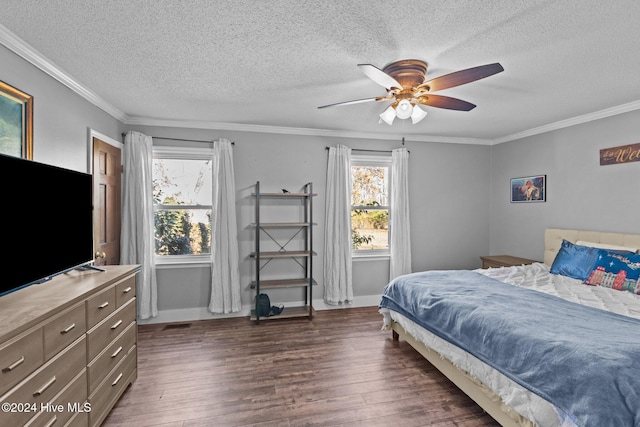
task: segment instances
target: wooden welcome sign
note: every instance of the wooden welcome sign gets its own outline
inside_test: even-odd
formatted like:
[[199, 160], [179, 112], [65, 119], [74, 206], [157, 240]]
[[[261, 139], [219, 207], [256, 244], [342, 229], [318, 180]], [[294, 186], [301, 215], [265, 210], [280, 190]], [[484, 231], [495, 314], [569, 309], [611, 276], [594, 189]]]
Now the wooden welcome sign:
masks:
[[609, 165], [640, 161], [640, 143], [603, 149], [600, 150], [600, 165]]

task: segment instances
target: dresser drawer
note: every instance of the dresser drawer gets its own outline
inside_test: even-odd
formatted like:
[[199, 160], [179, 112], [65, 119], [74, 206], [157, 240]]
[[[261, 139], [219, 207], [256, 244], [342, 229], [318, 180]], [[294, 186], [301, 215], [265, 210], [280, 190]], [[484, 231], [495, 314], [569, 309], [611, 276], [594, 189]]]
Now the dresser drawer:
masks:
[[136, 296], [136, 280], [135, 275], [131, 277], [126, 279], [120, 283], [115, 286], [116, 298], [116, 307], [118, 308], [123, 306], [127, 302]]
[[81, 336], [86, 333], [86, 324], [84, 307], [84, 303], [80, 303], [57, 316], [44, 325], [44, 340], [45, 360], [49, 360], [53, 356]]
[[137, 373], [136, 369], [137, 361], [136, 347], [134, 346], [126, 356], [107, 377], [99, 386], [95, 392], [91, 394], [89, 400], [91, 404], [90, 422], [90, 426], [95, 426], [100, 424], [114, 403], [129, 383], [133, 381], [137, 377]]
[[88, 340], [87, 344], [88, 360], [91, 361], [107, 347], [131, 322], [135, 321], [136, 313], [135, 308], [136, 301], [134, 297], [123, 307], [104, 320], [88, 333]]
[[83, 370], [74, 380], [55, 397], [52, 400], [49, 405], [41, 410], [38, 416], [32, 419], [25, 427], [64, 426], [76, 413], [87, 412], [90, 407], [86, 406], [87, 396], [87, 379], [86, 370]]
[[43, 334], [42, 327], [20, 336], [0, 348], [0, 396], [11, 388], [44, 363], [44, 351]]
[[115, 290], [113, 286], [103, 291], [88, 299], [86, 303], [87, 313], [87, 329], [90, 329], [96, 325], [115, 311], [116, 307]]
[[95, 359], [88, 365], [88, 378], [89, 394], [93, 393], [98, 386], [109, 372], [126, 356], [129, 351], [136, 343], [136, 323], [132, 322], [120, 336]]
[[[50, 361], [41, 367], [3, 397], [2, 403], [17, 404], [23, 404], [38, 411], [42, 404], [49, 402], [86, 366], [86, 348], [85, 337], [83, 336], [68, 348], [62, 351]], [[25, 411], [21, 412], [0, 412], [0, 426], [17, 426], [22, 425], [36, 414], [35, 411], [30, 412]]]

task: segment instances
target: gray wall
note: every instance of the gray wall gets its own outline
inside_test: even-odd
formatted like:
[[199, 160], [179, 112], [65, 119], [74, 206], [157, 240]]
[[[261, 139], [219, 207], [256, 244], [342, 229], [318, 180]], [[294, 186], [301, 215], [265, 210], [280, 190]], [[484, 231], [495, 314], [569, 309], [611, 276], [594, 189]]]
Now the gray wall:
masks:
[[87, 101], [54, 79], [4, 47], [0, 44], [0, 80], [33, 96], [34, 108], [34, 160], [83, 172], [88, 172], [88, 128], [92, 129], [117, 140], [121, 140], [120, 134], [123, 126], [119, 121]]
[[[543, 237], [545, 228], [566, 228], [640, 234], [638, 185], [640, 181], [640, 162], [602, 166], [598, 165], [600, 149], [636, 143], [640, 142], [639, 135], [640, 111], [634, 111], [494, 146], [492, 152], [491, 195], [491, 231], [490, 238], [492, 254], [508, 254], [542, 260], [544, 247]], [[509, 203], [510, 178], [547, 174], [547, 203]]]
[[[489, 251], [489, 207], [490, 159], [491, 147], [485, 146], [428, 143], [407, 143], [410, 153], [410, 190], [413, 270], [456, 268], [474, 268], [480, 266], [479, 256]], [[340, 143], [353, 148], [388, 150], [400, 146], [399, 141], [374, 141], [320, 137], [139, 126], [132, 128], [148, 135], [201, 140], [211, 140], [223, 137], [236, 142], [234, 153], [241, 278], [243, 289], [243, 305], [251, 304], [253, 293], [247, 286], [255, 273], [254, 262], [247, 255], [253, 250], [254, 232], [248, 225], [254, 221], [254, 202], [251, 197], [256, 181], [260, 181], [262, 191], [299, 190], [306, 182], [313, 182], [318, 197], [314, 199], [314, 222], [318, 223], [314, 233], [314, 250], [319, 254], [314, 259], [314, 274], [320, 285], [314, 289], [314, 300], [322, 298], [324, 290], [322, 278], [323, 260], [324, 209], [326, 188], [327, 147]], [[158, 271], [159, 310], [192, 310], [208, 306], [210, 273], [208, 268], [193, 268], [162, 269]], [[353, 268], [354, 304], [374, 302], [364, 297], [380, 295], [388, 280], [390, 262], [355, 260]], [[271, 292], [274, 302], [302, 301], [300, 290], [288, 290], [279, 294]], [[173, 145], [170, 141], [155, 139], [154, 144]]]

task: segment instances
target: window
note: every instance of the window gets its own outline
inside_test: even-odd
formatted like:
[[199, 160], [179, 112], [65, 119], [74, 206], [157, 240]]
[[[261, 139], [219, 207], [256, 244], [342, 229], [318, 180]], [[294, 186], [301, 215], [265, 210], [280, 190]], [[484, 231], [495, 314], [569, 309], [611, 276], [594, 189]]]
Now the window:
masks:
[[389, 255], [389, 197], [391, 158], [378, 156], [362, 156], [352, 155], [351, 164], [352, 189], [351, 196], [351, 220], [352, 246], [354, 255]]
[[155, 236], [154, 235], [156, 262], [160, 263], [209, 261], [211, 253], [212, 176], [212, 153], [210, 149], [177, 149], [165, 147], [154, 147], [153, 172], [153, 192]]

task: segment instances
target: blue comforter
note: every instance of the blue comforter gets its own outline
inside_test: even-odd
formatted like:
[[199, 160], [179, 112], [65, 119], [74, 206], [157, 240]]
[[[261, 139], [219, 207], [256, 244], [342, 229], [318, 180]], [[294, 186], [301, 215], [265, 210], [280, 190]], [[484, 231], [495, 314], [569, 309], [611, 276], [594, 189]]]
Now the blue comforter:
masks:
[[438, 336], [467, 351], [524, 387], [555, 405], [580, 427], [640, 427], [640, 320], [577, 304], [536, 291], [515, 287], [473, 271], [429, 271], [401, 276], [385, 287], [380, 306], [398, 312]]

